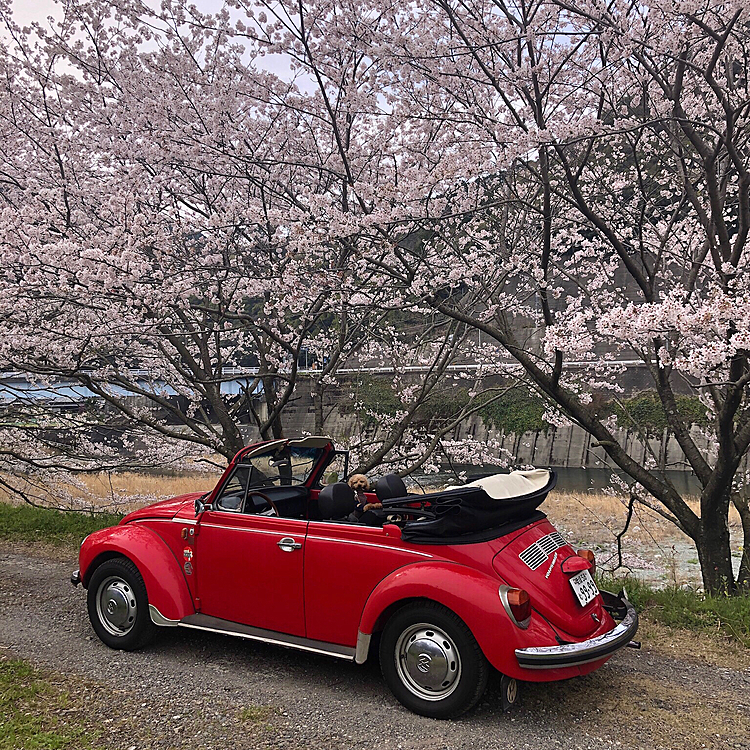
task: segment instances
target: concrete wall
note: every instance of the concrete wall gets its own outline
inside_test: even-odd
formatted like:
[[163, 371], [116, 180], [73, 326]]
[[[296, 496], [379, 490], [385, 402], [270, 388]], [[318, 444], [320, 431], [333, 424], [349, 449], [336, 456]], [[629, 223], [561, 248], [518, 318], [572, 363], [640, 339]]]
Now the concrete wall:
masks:
[[[531, 432], [518, 435], [488, 428], [479, 416], [475, 416], [462, 425], [453, 438], [473, 437], [480, 440], [499, 440], [504, 448], [516, 457], [516, 463], [563, 468], [605, 468], [614, 466], [602, 447], [596, 447], [590, 435], [576, 425], [551, 428], [547, 431]], [[646, 463], [652, 453], [659, 461], [662, 455], [667, 468], [675, 470], [690, 470], [680, 446], [672, 436], [667, 442], [666, 436], [650, 440], [648, 449], [642, 443], [638, 434], [621, 428], [615, 432], [616, 439], [636, 461]], [[297, 398], [284, 412], [284, 428], [286, 434], [291, 435], [314, 431], [314, 411], [312, 397], [302, 381]], [[330, 412], [324, 432], [334, 438], [349, 437], [357, 426], [354, 414], [341, 411], [337, 405], [348, 401], [348, 388], [330, 390], [326, 398]], [[627, 379], [630, 393], [646, 389], [649, 385], [644, 373], [635, 367]], [[693, 428], [692, 437], [703, 454], [710, 456], [713, 450], [699, 428]]]
[[[519, 435], [489, 429], [477, 415], [466, 422], [452, 437], [458, 439], [469, 436], [482, 440], [497, 439], [503, 447], [516, 457], [516, 463], [559, 468], [604, 468], [614, 466], [602, 448], [594, 446], [591, 436], [578, 426], [570, 425], [537, 432], [529, 432]], [[301, 377], [294, 398], [283, 414], [284, 434], [291, 436], [314, 432], [315, 424], [314, 409], [309, 380]], [[339, 440], [349, 437], [357, 427], [355, 415], [339, 407], [349, 403], [349, 387], [331, 387], [326, 394], [326, 411], [329, 415], [323, 433]], [[659, 438], [649, 441], [649, 450], [658, 458], [663, 454], [666, 467], [677, 471], [690, 469], [676, 440], [672, 437], [667, 441]], [[635, 460], [645, 463], [649, 457], [649, 453], [637, 434], [627, 430], [618, 430], [615, 434], [618, 441]], [[647, 374], [637, 367], [628, 371], [626, 392], [631, 393], [648, 388]], [[711, 456], [713, 450], [698, 428], [693, 428], [692, 437], [703, 454]], [[257, 429], [250, 425], [242, 429], [247, 443], [258, 438]], [[750, 457], [745, 458], [745, 472], [750, 468]]]

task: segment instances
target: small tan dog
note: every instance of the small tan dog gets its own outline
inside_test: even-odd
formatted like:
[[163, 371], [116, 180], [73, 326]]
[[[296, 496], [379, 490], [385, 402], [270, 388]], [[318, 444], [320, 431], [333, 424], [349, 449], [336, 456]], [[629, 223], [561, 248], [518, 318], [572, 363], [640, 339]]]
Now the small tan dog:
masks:
[[382, 503], [369, 503], [364, 492], [370, 490], [370, 484], [368, 478], [362, 474], [352, 474], [349, 478], [347, 483], [354, 491], [358, 504], [359, 508], [363, 512], [374, 509], [382, 508]]

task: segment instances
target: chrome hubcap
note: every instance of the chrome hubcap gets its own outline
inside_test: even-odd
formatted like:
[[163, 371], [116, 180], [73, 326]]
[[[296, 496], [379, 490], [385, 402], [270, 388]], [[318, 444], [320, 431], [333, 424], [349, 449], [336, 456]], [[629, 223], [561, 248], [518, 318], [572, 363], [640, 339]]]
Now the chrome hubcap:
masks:
[[99, 620], [105, 629], [111, 634], [117, 636], [124, 636], [131, 631], [135, 623], [137, 612], [135, 594], [129, 584], [121, 578], [113, 576], [105, 579], [100, 585], [97, 592], [96, 603]]
[[402, 633], [397, 642], [395, 655], [397, 671], [402, 683], [417, 697], [432, 701], [442, 700], [452, 694], [456, 688], [461, 674], [460, 656], [454, 642], [443, 630], [429, 624], [421, 623], [409, 627]]

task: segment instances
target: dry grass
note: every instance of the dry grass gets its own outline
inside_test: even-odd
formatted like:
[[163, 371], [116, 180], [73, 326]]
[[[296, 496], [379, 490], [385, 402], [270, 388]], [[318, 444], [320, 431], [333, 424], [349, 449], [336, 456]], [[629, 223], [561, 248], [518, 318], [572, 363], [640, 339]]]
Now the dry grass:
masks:
[[[552, 492], [544, 504], [543, 509], [555, 524], [584, 538], [588, 538], [593, 542], [609, 540], [616, 536], [623, 528], [627, 517], [627, 499], [599, 493], [567, 492]], [[674, 525], [646, 506], [636, 504], [628, 533], [629, 538], [638, 538], [644, 541], [668, 541], [681, 534]], [[697, 501], [690, 501], [691, 506], [697, 511]]]
[[654, 620], [650, 611], [640, 616], [638, 638], [649, 644], [649, 649], [662, 657], [673, 657], [677, 655], [696, 664], [710, 664], [722, 669], [746, 670], [750, 674], [750, 649], [745, 647], [737, 640], [718, 628], [714, 632], [701, 631], [694, 628], [671, 627]]
[[[217, 472], [190, 472], [177, 475], [170, 474], [126, 472], [120, 473], [105, 472], [79, 475], [74, 483], [62, 482], [53, 487], [42, 484], [32, 484], [32, 479], [20, 480], [13, 478], [12, 483], [30, 496], [35, 503], [50, 507], [89, 510], [112, 510], [126, 512], [154, 502], [187, 493], [208, 491], [214, 487], [221, 474]], [[0, 501], [15, 505], [24, 503], [24, 498], [18, 493], [13, 493], [0, 484]]]
[[[607, 541], [613, 539], [624, 527], [627, 516], [627, 499], [599, 493], [565, 492], [552, 492], [547, 499], [542, 508], [553, 523], [583, 538], [587, 537], [593, 542]], [[691, 541], [675, 525], [650, 508], [641, 504], [636, 504], [627, 534], [627, 538], [645, 543], [669, 543], [677, 539], [687, 542]], [[740, 518], [733, 506], [730, 510], [730, 530], [739, 532], [741, 528]], [[696, 514], [700, 514], [698, 498], [689, 498], [687, 502]]]
[[90, 494], [105, 503], [120, 500], [129, 500], [130, 505], [137, 507], [157, 499], [165, 499], [179, 495], [194, 492], [204, 492], [213, 488], [221, 474], [192, 473], [174, 476], [128, 472], [120, 474], [106, 474], [84, 475], [83, 480]]
[[[748, 736], [750, 725], [745, 698], [739, 690], [718, 685], [710, 679], [703, 682], [679, 678], [683, 663], [662, 657], [659, 664], [652, 667], [640, 664], [626, 671], [621, 668], [605, 668], [579, 679], [549, 683], [524, 685], [523, 708], [527, 715], [544, 717], [553, 705], [560, 730], [577, 736], [585, 726], [586, 735], [604, 739], [602, 746], [669, 748], [722, 750], [748, 747], [742, 739]], [[670, 665], [677, 674], [669, 674]]]
[[[617, 536], [624, 529], [627, 516], [627, 499], [599, 493], [565, 492], [552, 492], [541, 508], [553, 523], [573, 545], [593, 549], [596, 553], [598, 565], [602, 570], [628, 572], [652, 585], [697, 586], [701, 584], [700, 568], [694, 543], [672, 523], [653, 510], [641, 504], [636, 504], [628, 529], [622, 540], [622, 568], [617, 550]], [[738, 562], [742, 547], [742, 530], [740, 518], [733, 506], [730, 510], [729, 523], [733, 555]], [[699, 504], [697, 498], [687, 500], [693, 511], [699, 514]]]

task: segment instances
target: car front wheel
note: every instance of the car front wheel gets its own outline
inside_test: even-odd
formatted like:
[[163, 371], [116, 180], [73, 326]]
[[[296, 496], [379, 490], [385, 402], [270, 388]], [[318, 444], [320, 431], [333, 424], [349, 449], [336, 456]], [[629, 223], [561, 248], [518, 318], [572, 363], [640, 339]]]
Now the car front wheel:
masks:
[[142, 576], [133, 562], [123, 557], [118, 557], [106, 561], [96, 568], [89, 582], [87, 598], [89, 618], [98, 637], [109, 647], [122, 650], [135, 650], [144, 646], [153, 638], [155, 628], [150, 618], [146, 589]]
[[474, 707], [485, 691], [489, 670], [487, 661], [469, 629], [456, 614], [436, 603], [425, 602], [408, 606], [396, 612], [387, 623], [380, 642], [380, 662], [385, 681], [395, 696], [403, 705], [416, 713], [434, 718], [454, 718]]

